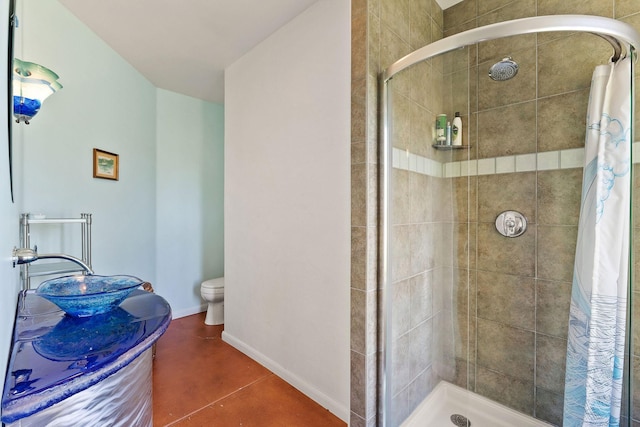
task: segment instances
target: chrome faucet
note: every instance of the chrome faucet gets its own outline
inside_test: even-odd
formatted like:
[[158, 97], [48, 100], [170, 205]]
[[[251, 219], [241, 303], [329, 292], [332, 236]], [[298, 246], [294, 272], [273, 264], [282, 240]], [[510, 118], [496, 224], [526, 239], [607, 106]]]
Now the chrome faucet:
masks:
[[87, 275], [93, 275], [94, 273], [92, 269], [86, 263], [79, 259], [70, 255], [60, 253], [42, 254], [37, 254], [37, 245], [34, 249], [26, 248], [16, 248], [14, 247], [12, 256], [13, 266], [15, 269], [16, 264], [26, 264], [31, 263], [39, 259], [64, 259], [76, 263], [82, 267]]

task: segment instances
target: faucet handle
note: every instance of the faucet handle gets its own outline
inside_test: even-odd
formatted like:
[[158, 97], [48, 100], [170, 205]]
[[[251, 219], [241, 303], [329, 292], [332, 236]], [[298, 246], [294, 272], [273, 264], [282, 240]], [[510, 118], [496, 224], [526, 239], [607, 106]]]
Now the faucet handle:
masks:
[[34, 249], [26, 248], [20, 248], [14, 247], [12, 254], [12, 260], [13, 266], [15, 269], [16, 264], [21, 264], [30, 263], [38, 259], [37, 246], [35, 246]]

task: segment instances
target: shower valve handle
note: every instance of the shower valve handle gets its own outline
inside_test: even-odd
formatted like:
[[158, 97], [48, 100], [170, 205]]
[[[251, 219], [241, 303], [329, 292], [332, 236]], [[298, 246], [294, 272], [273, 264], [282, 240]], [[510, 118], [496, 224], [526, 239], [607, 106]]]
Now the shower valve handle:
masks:
[[504, 211], [496, 219], [495, 224], [497, 231], [504, 236], [512, 238], [522, 235], [526, 230], [527, 224], [526, 217], [517, 211]]

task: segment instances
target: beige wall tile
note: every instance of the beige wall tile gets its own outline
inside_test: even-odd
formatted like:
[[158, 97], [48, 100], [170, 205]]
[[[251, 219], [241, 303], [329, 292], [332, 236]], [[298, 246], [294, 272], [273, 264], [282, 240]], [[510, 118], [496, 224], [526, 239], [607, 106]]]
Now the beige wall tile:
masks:
[[478, 11], [478, 15], [480, 16], [495, 10], [496, 9], [509, 5], [512, 3], [517, 3], [517, 0], [478, 0], [478, 4], [477, 7]]
[[435, 123], [435, 118], [433, 114], [424, 108], [413, 102], [410, 107], [410, 132], [409, 149], [411, 153], [424, 157], [428, 156], [429, 150], [433, 143], [433, 138], [432, 129], [434, 129]]
[[[611, 45], [599, 37], [589, 34], [576, 34], [556, 40], [538, 46], [538, 93], [540, 97], [544, 97], [590, 87], [593, 70], [597, 65], [606, 64], [612, 53]], [[576, 52], [581, 53], [576, 56]]]
[[451, 220], [451, 215], [453, 192], [453, 187], [450, 179], [439, 178], [434, 179], [433, 192], [434, 221], [443, 222], [447, 222]]
[[[640, 237], [640, 228], [634, 228], [633, 247], [633, 253], [634, 255], [633, 260], [634, 276], [633, 291], [640, 291], [640, 255]], [[635, 211], [634, 216], [638, 215], [638, 211]]]
[[392, 273], [392, 281], [394, 282], [400, 280], [409, 276], [411, 257], [410, 237], [411, 233], [410, 226], [399, 226], [392, 226], [392, 243], [394, 250], [391, 255]]
[[433, 197], [433, 182], [434, 178], [423, 174], [412, 173], [409, 178], [410, 198], [411, 202], [410, 205], [410, 221], [414, 223], [421, 223], [430, 221], [433, 217], [434, 211], [433, 206], [434, 202]]
[[352, 80], [351, 99], [351, 142], [362, 142], [366, 140], [367, 120], [366, 78], [360, 78], [358, 79]]
[[368, 50], [367, 54], [368, 60], [368, 73], [376, 77], [382, 69], [381, 62], [381, 28], [379, 16], [369, 12], [368, 17], [368, 27], [367, 32]]
[[436, 0], [431, 0], [431, 15], [434, 22], [440, 29], [441, 34], [444, 27], [443, 22], [443, 11], [439, 5]]
[[365, 366], [365, 356], [362, 354], [351, 350], [350, 367], [350, 372], [351, 376], [350, 381], [351, 386], [350, 405], [351, 411], [357, 414], [364, 415], [366, 412], [366, 394], [367, 382]]
[[476, 0], [466, 0], [448, 8], [444, 12], [444, 29], [455, 27], [468, 21], [476, 19]]
[[381, 22], [389, 28], [389, 30], [393, 32], [406, 42], [409, 43], [410, 39], [410, 29], [411, 15], [410, 0], [380, 0], [380, 14]]
[[410, 345], [409, 352], [409, 357], [410, 373], [412, 380], [419, 376], [421, 372], [428, 368], [432, 364], [433, 358], [433, 354], [434, 349], [431, 345], [433, 334], [433, 324], [431, 319], [419, 324], [409, 332]]
[[531, 330], [535, 329], [535, 282], [534, 278], [479, 271], [477, 275], [477, 317], [512, 326]]
[[430, 270], [415, 276], [411, 278], [410, 285], [410, 304], [409, 308], [411, 321], [411, 327], [415, 327], [433, 316], [433, 289], [434, 283], [433, 270]]
[[579, 220], [582, 185], [582, 168], [576, 168], [572, 169], [567, 169], [544, 171], [539, 171], [537, 175], [538, 187], [537, 191], [538, 201], [538, 223], [542, 225], [577, 225]]
[[476, 223], [471, 222], [469, 223], [458, 223], [455, 228], [456, 236], [456, 245], [454, 250], [457, 255], [456, 258], [456, 263], [458, 268], [466, 268], [475, 269], [477, 266], [476, 258], [477, 254], [477, 232], [478, 228]]
[[469, 46], [463, 48], [457, 49], [446, 53], [442, 55], [443, 61], [443, 72], [445, 75], [456, 71], [467, 70], [472, 63], [471, 55], [475, 56], [475, 49]]
[[368, 148], [364, 142], [356, 142], [351, 144], [351, 157], [352, 165], [365, 163], [366, 161], [367, 152]]
[[637, 416], [640, 412], [640, 357], [634, 355], [631, 359], [632, 363], [632, 386], [631, 384], [632, 392], [632, 414], [634, 414], [634, 418], [637, 418]]
[[412, 0], [410, 5], [412, 13], [420, 13], [425, 14], [431, 16], [432, 12], [432, 0]]
[[560, 394], [564, 392], [564, 385], [567, 343], [565, 339], [546, 336], [537, 333], [536, 338], [536, 385], [547, 390]]
[[367, 257], [367, 232], [366, 227], [352, 227], [351, 230], [351, 287], [364, 290], [366, 289], [367, 277], [367, 265], [366, 261]]
[[533, 382], [512, 377], [477, 366], [476, 371], [476, 392], [495, 401], [529, 415], [533, 414], [534, 395], [533, 390]]
[[484, 111], [478, 114], [478, 154], [479, 158], [497, 157], [509, 155], [532, 153], [536, 151], [536, 101], [530, 101]]
[[410, 242], [410, 274], [417, 274], [425, 271], [434, 268], [435, 264], [435, 256], [442, 246], [437, 232], [439, 229], [432, 223], [427, 224], [418, 224], [410, 226], [410, 234], [409, 238]]
[[353, 332], [351, 335], [351, 349], [363, 354], [373, 354], [376, 349], [376, 331], [377, 325], [375, 313], [375, 309], [377, 302], [377, 291], [364, 291], [352, 288], [351, 291], [351, 329]]
[[538, 278], [543, 279], [561, 281], [572, 281], [577, 233], [577, 226], [538, 226], [537, 270]]
[[392, 220], [394, 224], [408, 224], [410, 221], [410, 189], [409, 176], [410, 172], [398, 169], [393, 169], [392, 174], [393, 189], [392, 194], [393, 199], [391, 209]]
[[631, 321], [632, 329], [632, 341], [633, 345], [632, 354], [640, 357], [640, 292], [633, 292], [631, 300], [632, 306], [632, 317]]
[[567, 335], [572, 282], [567, 282], [536, 280], [536, 331], [545, 334], [566, 339]]
[[[403, 40], [393, 32], [383, 23], [381, 23], [380, 44], [380, 65], [378, 69], [381, 71], [387, 69], [390, 65], [411, 52], [411, 48], [408, 42]], [[410, 82], [408, 73], [400, 73], [393, 78], [393, 90], [408, 96], [410, 92]]]
[[366, 226], [367, 204], [367, 194], [368, 190], [367, 181], [367, 165], [363, 163], [351, 166], [351, 184], [352, 188], [351, 193], [351, 221], [353, 226]]
[[585, 119], [587, 110], [590, 88], [584, 89], [538, 100], [537, 140], [539, 152], [584, 147], [586, 123]]
[[391, 119], [393, 123], [391, 135], [391, 141], [394, 147], [403, 150], [408, 150], [410, 145], [411, 105], [410, 99], [398, 93], [392, 93], [391, 106]]
[[623, 17], [640, 12], [640, 3], [636, 0], [615, 0], [614, 9], [615, 7], [615, 17], [618, 18]]
[[351, 34], [351, 65], [352, 79], [356, 78], [363, 79], [367, 72], [367, 29], [367, 20], [366, 9], [364, 13], [355, 12], [352, 17]]
[[[481, 63], [487, 61], [495, 61], [511, 55], [513, 52], [527, 49], [534, 50], [536, 43], [536, 34], [513, 36], [483, 42], [478, 44], [478, 61]], [[518, 0], [492, 12], [478, 17], [477, 25], [480, 27], [499, 22], [528, 17], [536, 16], [536, 0]]]
[[406, 388], [411, 380], [410, 375], [410, 366], [406, 358], [410, 350], [410, 344], [409, 335], [406, 334], [401, 336], [393, 341], [392, 358], [392, 369], [391, 373], [393, 380], [391, 383], [392, 387], [392, 394], [397, 395], [402, 389]]
[[374, 148], [373, 153], [375, 154], [367, 156], [370, 163], [377, 163], [378, 152], [377, 148], [378, 144], [378, 98], [377, 89], [378, 85], [376, 77], [369, 75], [367, 77], [367, 130], [366, 141], [369, 146]]
[[453, 72], [450, 76], [451, 86], [450, 93], [451, 91], [451, 104], [447, 111], [453, 112], [450, 118], [452, 122], [455, 112], [459, 112], [463, 115], [468, 115], [469, 109], [469, 100], [470, 86], [475, 83], [471, 81], [474, 76], [470, 76], [468, 69]]
[[538, 0], [538, 15], [541, 16], [546, 15], [569, 14], [600, 15], [599, 16], [613, 17], [613, 1], [593, 0], [565, 0], [561, 1], [553, 0]]
[[458, 25], [453, 27], [448, 28], [444, 30], [443, 35], [444, 37], [448, 37], [477, 27], [477, 19], [474, 18]]
[[478, 318], [477, 329], [477, 365], [485, 368], [533, 383], [534, 367], [534, 350], [535, 346], [534, 339], [534, 333]]
[[432, 32], [431, 26], [432, 22], [431, 16], [423, 11], [419, 10], [413, 10], [412, 8], [410, 27], [410, 37], [409, 42], [414, 50], [425, 46], [431, 42]]
[[411, 84], [410, 99], [426, 109], [432, 109], [433, 99], [434, 93], [431, 61], [424, 61], [418, 64], [405, 71], [410, 74]]
[[392, 310], [392, 321], [391, 335], [393, 340], [397, 340], [402, 335], [406, 334], [411, 328], [411, 314], [409, 310], [405, 309], [409, 307], [410, 299], [410, 292], [411, 288], [409, 278], [392, 284], [392, 300], [393, 307], [401, 308], [403, 309]]
[[564, 394], [553, 393], [541, 388], [536, 388], [536, 402], [535, 406], [536, 410], [536, 418], [543, 420], [554, 425], [562, 425], [563, 416]]
[[460, 359], [472, 361], [476, 359], [476, 306], [477, 283], [475, 270], [470, 270], [458, 269], [454, 271], [454, 305], [452, 310], [458, 318], [454, 324], [455, 328], [454, 332], [455, 338], [455, 356]]
[[453, 211], [455, 220], [460, 222], [473, 221], [477, 220], [477, 176], [454, 178], [455, 198], [455, 203]]
[[361, 290], [352, 288], [351, 291], [351, 325], [350, 348], [354, 351], [364, 354], [366, 353], [366, 334], [367, 330], [366, 325], [366, 312], [367, 308], [366, 301], [366, 292]]
[[535, 225], [530, 225], [527, 232], [518, 238], [508, 238], [501, 235], [496, 231], [494, 223], [483, 223], [478, 225], [477, 259], [478, 268], [488, 271], [532, 277], [535, 275]]
[[531, 224], [536, 222], [536, 172], [525, 172], [516, 174], [503, 174], [478, 176], [478, 215], [479, 221], [489, 223], [493, 228], [496, 217], [502, 212], [508, 210], [513, 210], [521, 212]]

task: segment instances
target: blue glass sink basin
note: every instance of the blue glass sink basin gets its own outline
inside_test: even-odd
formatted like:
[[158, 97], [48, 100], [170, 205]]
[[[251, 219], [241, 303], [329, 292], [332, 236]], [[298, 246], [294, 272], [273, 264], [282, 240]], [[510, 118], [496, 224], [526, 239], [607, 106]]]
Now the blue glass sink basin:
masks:
[[144, 282], [140, 279], [132, 276], [120, 275], [110, 276], [88, 275], [73, 275], [52, 279], [42, 282], [36, 290], [36, 294], [54, 303], [69, 315], [75, 317], [85, 317], [108, 312], [117, 308], [127, 297], [131, 292]]

